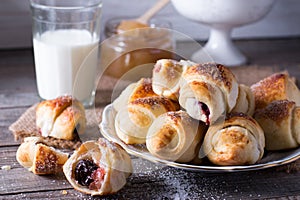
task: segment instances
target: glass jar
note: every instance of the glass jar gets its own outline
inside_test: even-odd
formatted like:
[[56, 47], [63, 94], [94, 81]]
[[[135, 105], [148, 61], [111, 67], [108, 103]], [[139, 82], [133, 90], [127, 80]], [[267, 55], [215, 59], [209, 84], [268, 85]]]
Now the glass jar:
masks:
[[172, 59], [175, 58], [175, 42], [172, 35], [171, 24], [168, 22], [154, 19], [150, 21], [149, 28], [136, 29], [117, 34], [116, 31], [117, 27], [124, 18], [120, 19], [111, 19], [106, 23], [105, 30], [106, 40], [103, 41], [101, 45], [101, 65], [105, 75], [108, 75], [117, 78], [121, 77], [135, 67], [151, 63], [155, 64], [158, 59], [168, 58]]

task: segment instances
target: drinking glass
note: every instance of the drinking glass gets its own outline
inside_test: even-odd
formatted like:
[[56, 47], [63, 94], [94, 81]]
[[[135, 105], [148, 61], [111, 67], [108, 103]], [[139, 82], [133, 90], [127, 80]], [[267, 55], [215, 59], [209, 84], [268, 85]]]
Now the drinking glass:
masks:
[[[36, 75], [37, 85], [39, 96], [43, 99], [53, 99], [59, 96], [66, 95], [71, 95], [80, 101], [86, 106], [92, 105], [94, 101], [97, 70], [99, 56], [97, 55], [100, 37], [100, 28], [102, 4], [102, 0], [34, 0], [30, 0], [33, 22], [32, 26], [34, 55]], [[81, 87], [74, 87], [75, 82]]]

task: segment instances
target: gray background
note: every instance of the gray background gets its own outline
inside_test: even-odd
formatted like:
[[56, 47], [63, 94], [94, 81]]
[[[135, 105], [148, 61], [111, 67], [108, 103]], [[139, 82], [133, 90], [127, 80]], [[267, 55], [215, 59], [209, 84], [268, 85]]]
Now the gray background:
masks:
[[[300, 37], [300, 0], [277, 0], [277, 1], [270, 13], [262, 20], [253, 24], [248, 25], [234, 29], [233, 34], [234, 39], [273, 38]], [[0, 48], [22, 48], [31, 47], [31, 20], [28, 0], [0, 0]], [[179, 14], [178, 13], [171, 3], [157, 14], [157, 18], [168, 20], [172, 23], [173, 29], [189, 36], [197, 40], [206, 40], [209, 34], [209, 30], [208, 27], [186, 19]], [[108, 19], [121, 16], [137, 16], [141, 14], [156, 2], [156, 0], [103, 0], [103, 26]]]

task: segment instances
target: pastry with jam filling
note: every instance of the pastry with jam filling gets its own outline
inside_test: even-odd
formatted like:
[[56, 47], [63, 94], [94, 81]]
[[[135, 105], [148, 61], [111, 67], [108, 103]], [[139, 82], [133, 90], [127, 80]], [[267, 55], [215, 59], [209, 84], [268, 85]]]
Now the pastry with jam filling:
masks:
[[80, 192], [92, 195], [105, 195], [114, 193], [118, 191], [126, 184], [126, 180], [128, 176], [132, 173], [132, 165], [131, 160], [127, 152], [118, 145], [114, 143], [110, 142], [103, 138], [101, 138], [97, 141], [88, 141], [83, 143], [72, 155], [68, 160], [63, 167], [64, 173], [67, 179], [74, 188]]
[[189, 115], [195, 119], [200, 120], [208, 124], [212, 124], [216, 121], [221, 117], [232, 111], [235, 106], [237, 102], [239, 90], [239, 85], [233, 73], [226, 67], [220, 64], [214, 63], [206, 63], [204, 64], [196, 64], [188, 67], [183, 71], [180, 85], [179, 98], [179, 102], [182, 107], [186, 110]]

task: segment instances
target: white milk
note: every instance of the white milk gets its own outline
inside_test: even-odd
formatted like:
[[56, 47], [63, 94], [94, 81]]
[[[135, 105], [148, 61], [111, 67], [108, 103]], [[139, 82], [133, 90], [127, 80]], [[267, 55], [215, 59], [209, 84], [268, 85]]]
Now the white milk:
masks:
[[48, 31], [44, 33], [39, 37], [35, 36], [33, 40], [37, 82], [38, 90], [40, 97], [44, 99], [52, 99], [61, 95], [70, 94], [74, 96], [81, 101], [88, 101], [94, 89], [95, 83], [97, 63], [98, 45], [98, 40], [93, 39], [91, 35], [88, 31], [71, 29], [72, 30], [62, 30]]

